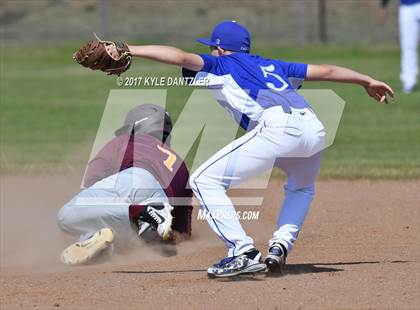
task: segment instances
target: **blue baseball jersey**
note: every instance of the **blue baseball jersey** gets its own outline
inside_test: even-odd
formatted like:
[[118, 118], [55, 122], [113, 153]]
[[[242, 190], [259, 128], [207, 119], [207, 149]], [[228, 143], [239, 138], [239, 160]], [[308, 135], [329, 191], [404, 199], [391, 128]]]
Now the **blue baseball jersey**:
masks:
[[[400, 5], [408, 6], [409, 5], [419, 4], [420, 2], [420, 0], [400, 0]], [[390, 0], [381, 0], [382, 6], [385, 7], [389, 4]]]
[[310, 107], [307, 101], [296, 91], [301, 85], [307, 74], [307, 64], [288, 62], [279, 60], [267, 59], [260, 56], [244, 53], [235, 53], [218, 57], [206, 54], [200, 54], [204, 62], [204, 66], [195, 78], [206, 78], [210, 89], [214, 90], [216, 99], [223, 107], [229, 111], [237, 122], [245, 129], [249, 129], [255, 126], [265, 109], [275, 106], [281, 106], [286, 113], [290, 113], [292, 108], [299, 109]]
[[415, 4], [420, 3], [420, 0], [400, 0], [400, 4], [403, 5], [411, 5]]

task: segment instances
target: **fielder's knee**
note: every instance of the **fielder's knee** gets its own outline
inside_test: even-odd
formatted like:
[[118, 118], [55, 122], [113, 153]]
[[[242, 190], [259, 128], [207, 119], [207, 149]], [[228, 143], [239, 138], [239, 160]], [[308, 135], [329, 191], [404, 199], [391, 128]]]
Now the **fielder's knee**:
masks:
[[226, 191], [226, 186], [222, 184], [220, 179], [217, 177], [215, 177], [208, 175], [203, 171], [199, 169], [191, 175], [189, 182], [191, 188], [195, 194], [199, 192], [201, 189], [210, 190], [221, 190]]
[[198, 182], [201, 182], [200, 178], [199, 180], [199, 175], [196, 170], [192, 175], [191, 175], [189, 179], [189, 183], [190, 187], [194, 193], [197, 193], [198, 191]]

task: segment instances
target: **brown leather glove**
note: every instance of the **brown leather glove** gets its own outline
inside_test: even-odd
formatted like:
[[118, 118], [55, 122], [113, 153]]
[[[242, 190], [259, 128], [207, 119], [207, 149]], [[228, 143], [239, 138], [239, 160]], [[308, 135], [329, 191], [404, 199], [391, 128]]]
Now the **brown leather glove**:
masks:
[[122, 73], [128, 70], [131, 64], [132, 55], [131, 55], [127, 44], [120, 42], [104, 41], [98, 38], [95, 34], [97, 40], [94, 40], [81, 47], [78, 51], [73, 54], [73, 59], [81, 65], [94, 70], [100, 70], [110, 75], [114, 74], [119, 76]]

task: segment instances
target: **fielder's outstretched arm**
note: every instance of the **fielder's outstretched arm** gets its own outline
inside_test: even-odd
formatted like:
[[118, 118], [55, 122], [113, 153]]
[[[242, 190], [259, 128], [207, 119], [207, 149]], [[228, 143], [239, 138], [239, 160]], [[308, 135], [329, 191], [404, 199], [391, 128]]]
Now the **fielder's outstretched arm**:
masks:
[[135, 56], [156, 61], [167, 64], [175, 65], [180, 66], [187, 69], [195, 71], [199, 71], [204, 67], [204, 62], [202, 58], [196, 54], [186, 52], [180, 49], [173, 47], [169, 46], [155, 45], [147, 45], [143, 46], [129, 46], [130, 53]]
[[[364, 86], [367, 92], [371, 97], [380, 102], [387, 102], [387, 95], [393, 97], [394, 93], [391, 87], [384, 83], [376, 80], [368, 76], [346, 68], [332, 65], [308, 65], [307, 78], [308, 81], [330, 81], [346, 83], [357, 84]], [[134, 56], [152, 60], [167, 64], [176, 65], [194, 71], [200, 71], [204, 65], [203, 59], [198, 54], [189, 53], [177, 48], [169, 46], [155, 45], [147, 45], [143, 46], [129, 46], [130, 53]]]
[[384, 82], [378, 81], [369, 76], [362, 74], [350, 69], [342, 67], [327, 64], [323, 65], [316, 65], [310, 64], [308, 67], [306, 81], [329, 81], [361, 85], [364, 87], [369, 95], [370, 96], [379, 102], [388, 102], [387, 95], [394, 97], [394, 92], [392, 88]]

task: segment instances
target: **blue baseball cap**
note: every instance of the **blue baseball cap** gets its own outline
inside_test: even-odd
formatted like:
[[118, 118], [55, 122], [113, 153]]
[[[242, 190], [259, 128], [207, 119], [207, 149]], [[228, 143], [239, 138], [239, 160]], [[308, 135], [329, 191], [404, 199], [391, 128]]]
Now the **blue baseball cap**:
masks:
[[238, 52], [242, 52], [249, 53], [250, 49], [250, 34], [248, 30], [242, 25], [235, 21], [224, 21], [215, 26], [210, 39], [206, 38], [201, 38], [197, 39], [197, 42], [210, 46], [217, 46], [227, 50]]

